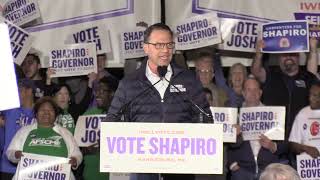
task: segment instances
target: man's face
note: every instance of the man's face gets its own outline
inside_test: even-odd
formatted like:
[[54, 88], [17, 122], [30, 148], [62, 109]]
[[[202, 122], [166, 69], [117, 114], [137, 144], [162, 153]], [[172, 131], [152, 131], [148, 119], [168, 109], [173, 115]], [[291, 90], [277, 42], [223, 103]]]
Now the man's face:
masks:
[[243, 96], [245, 100], [245, 103], [250, 106], [255, 106], [259, 105], [261, 96], [262, 94], [262, 90], [261, 90], [257, 81], [252, 79], [247, 79], [249, 80], [246, 80], [244, 85], [243, 92]]
[[98, 108], [104, 108], [108, 107], [108, 106], [111, 102], [113, 94], [112, 90], [110, 90], [108, 86], [104, 83], [100, 83], [102, 82], [98, 83], [97, 87], [95, 91], [95, 96]]
[[316, 86], [312, 86], [309, 93], [309, 100], [311, 108], [312, 109], [320, 109], [320, 87]]
[[153, 44], [149, 44], [145, 43], [143, 47], [145, 52], [148, 56], [149, 60], [149, 65], [154, 66], [168, 66], [170, 63], [172, 58], [173, 50], [174, 49], [169, 49], [166, 45], [162, 48], [157, 49], [155, 45], [151, 45], [154, 44], [163, 43], [165, 44], [174, 42], [173, 41], [172, 37], [173, 38], [170, 33], [170, 32], [163, 30], [154, 30], [150, 35], [148, 42]]
[[244, 70], [243, 69], [240, 65], [238, 66], [236, 66], [232, 69], [231, 74], [231, 83], [232, 87], [242, 87], [245, 80], [246, 79]]
[[32, 79], [39, 73], [40, 65], [41, 64], [38, 64], [35, 58], [31, 55], [27, 55], [22, 64], [22, 70], [25, 75], [27, 78]]
[[100, 55], [98, 56], [97, 57], [97, 64], [98, 72], [103, 72], [106, 64], [106, 59], [107, 59], [105, 55]]
[[207, 86], [211, 83], [214, 76], [214, 73], [212, 64], [212, 60], [208, 58], [206, 59], [198, 60], [195, 65], [196, 72], [203, 86]]
[[279, 57], [280, 63], [279, 61], [280, 68], [282, 71], [284, 73], [290, 76], [297, 74], [299, 69], [299, 54], [297, 53], [283, 53], [285, 54], [280, 54]]

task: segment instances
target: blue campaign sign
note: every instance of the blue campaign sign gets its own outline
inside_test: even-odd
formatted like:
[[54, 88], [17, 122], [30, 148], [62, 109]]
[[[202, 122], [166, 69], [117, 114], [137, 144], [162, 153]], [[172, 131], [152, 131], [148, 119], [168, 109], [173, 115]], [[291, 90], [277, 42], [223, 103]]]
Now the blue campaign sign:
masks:
[[314, 37], [320, 40], [320, 13], [294, 13], [295, 19], [298, 20], [307, 20], [309, 24], [309, 35], [310, 37]]
[[264, 42], [264, 48], [262, 48], [262, 52], [269, 53], [278, 53], [309, 52], [309, 40], [308, 25], [307, 21], [287, 21], [285, 22], [281, 22], [267, 23], [262, 25], [262, 38]]

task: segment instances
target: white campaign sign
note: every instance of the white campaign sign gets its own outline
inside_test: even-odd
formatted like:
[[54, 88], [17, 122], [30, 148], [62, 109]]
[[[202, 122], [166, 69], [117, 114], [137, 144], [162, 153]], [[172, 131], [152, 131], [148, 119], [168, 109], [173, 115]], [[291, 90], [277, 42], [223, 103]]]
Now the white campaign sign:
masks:
[[120, 42], [121, 56], [125, 59], [142, 57], [146, 56], [143, 49], [144, 34], [145, 28], [144, 29], [140, 28], [136, 28], [134, 29], [128, 29], [120, 33]]
[[200, 174], [222, 174], [223, 164], [223, 136], [222, 130], [223, 128], [221, 124], [203, 124], [181, 123], [135, 123], [113, 122], [102, 122], [101, 126], [100, 159], [100, 172], [119, 172], [142, 173], [177, 173]]
[[[229, 1], [217, 0], [180, 0], [176, 1], [172, 0], [165, 0], [165, 12], [166, 22], [173, 30], [176, 24], [188, 18], [203, 14], [212, 12], [217, 14], [221, 21], [221, 30], [223, 38], [223, 47], [220, 46], [219, 48], [233, 51], [252, 52], [256, 51], [252, 47], [255, 40], [256, 33], [255, 24], [267, 23], [270, 22], [295, 20], [295, 13], [303, 13], [307, 14], [315, 13], [319, 13], [320, 8], [318, 0], [294, 0], [296, 1], [288, 0], [275, 0], [261, 1], [239, 0], [234, 1], [230, 0]], [[235, 61], [230, 62], [234, 57], [238, 57], [236, 61], [250, 66], [252, 62], [248, 62], [248, 56], [251, 60], [252, 55], [248, 53], [242, 53], [240, 54], [226, 51], [222, 63], [224, 65], [231, 66]], [[319, 22], [319, 19], [312, 17], [312, 22]], [[238, 24], [236, 28], [233, 34], [233, 24]], [[225, 19], [227, 19], [227, 24], [225, 23]], [[225, 46], [228, 41], [229, 45]], [[238, 23], [242, 21], [242, 25]], [[234, 39], [232, 41], [232, 34]]]
[[236, 129], [234, 126], [236, 123], [237, 125], [238, 110], [237, 108], [233, 108], [215, 107], [210, 107], [213, 116], [213, 120], [215, 124], [223, 124], [223, 141], [226, 142], [231, 142], [235, 143], [236, 141]]
[[[21, 28], [17, 26], [6, 20], [3, 21], [8, 25], [9, 30], [9, 34], [11, 42], [11, 47], [12, 55], [16, 64], [21, 65], [24, 59], [31, 48], [32, 44], [34, 40], [34, 37], [27, 32]], [[2, 19], [0, 16], [0, 23]]]
[[176, 48], [178, 50], [185, 50], [198, 48], [212, 45], [217, 44], [222, 42], [220, 28], [220, 23], [218, 18], [215, 13], [208, 13], [208, 14], [196, 16], [189, 18], [178, 23], [174, 27], [174, 32], [176, 36], [175, 38]]
[[[160, 21], [160, 0], [105, 0], [101, 1], [75, 0], [42, 0], [38, 2], [41, 13], [41, 20], [40, 20], [25, 29], [35, 37], [33, 47], [41, 52], [42, 57], [40, 57], [42, 67], [49, 67], [49, 59], [47, 56], [49, 51], [54, 48], [63, 46], [67, 42], [71, 42], [70, 36], [79, 32], [95, 27], [102, 27], [109, 30], [111, 46], [110, 47], [112, 52], [107, 53], [108, 60], [106, 67], [123, 67], [124, 61], [120, 56], [119, 41], [118, 33], [129, 27], [136, 27], [138, 23], [142, 22], [148, 25], [148, 26]], [[102, 47], [106, 44], [108, 40], [99, 35]]]
[[236, 19], [228, 18], [220, 18], [221, 20], [221, 30], [223, 42], [219, 47], [220, 49], [236, 51], [249, 52], [254, 52], [256, 51], [255, 47], [258, 39], [259, 29], [261, 25], [261, 23], [254, 21]]
[[284, 140], [285, 126], [285, 107], [279, 106], [260, 106], [258, 107], [244, 107], [240, 109], [240, 115], [239, 119], [242, 135], [244, 140], [258, 140], [260, 135], [262, 134], [266, 135], [269, 139], [274, 140]]
[[74, 137], [79, 147], [86, 147], [97, 144], [100, 138], [100, 127], [101, 121], [103, 121], [104, 120], [106, 116], [104, 115], [87, 115], [83, 116], [79, 116], [79, 118], [78, 118], [75, 130]]
[[95, 43], [90, 43], [88, 44], [77, 44], [67, 45], [57, 48], [50, 50], [50, 68], [56, 73], [50, 77], [65, 77], [72, 76], [87, 75], [92, 72], [97, 73], [97, 61]]
[[305, 153], [301, 153], [303, 154], [297, 155], [297, 170], [299, 175], [302, 180], [319, 180], [320, 178], [320, 158], [313, 158], [309, 155]]
[[111, 48], [111, 44], [110, 40], [109, 31], [105, 25], [98, 25], [100, 26], [95, 26], [84, 29], [78, 30], [76, 30], [66, 39], [65, 44], [69, 44], [88, 43], [95, 43], [96, 45], [97, 54], [109, 53], [112, 51]]
[[40, 180], [44, 179], [65, 180], [70, 180], [71, 166], [69, 163], [69, 159], [68, 158], [64, 158], [51, 156], [40, 155], [28, 153], [23, 153], [23, 155], [18, 165], [16, 175], [18, 180]]
[[9, 21], [18, 26], [20, 26], [39, 18], [41, 16], [37, 1], [38, 0], [10, 0], [8, 1], [7, 1], [4, 7], [3, 16]]

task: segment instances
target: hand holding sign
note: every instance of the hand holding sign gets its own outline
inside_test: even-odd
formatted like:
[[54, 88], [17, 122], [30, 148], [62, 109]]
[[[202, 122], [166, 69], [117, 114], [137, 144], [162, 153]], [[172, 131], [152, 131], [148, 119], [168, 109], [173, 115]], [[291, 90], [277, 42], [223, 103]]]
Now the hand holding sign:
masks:
[[256, 47], [256, 53], [261, 53], [262, 48], [266, 47], [265, 46], [264, 41], [261, 39], [260, 38], [257, 42]]
[[48, 68], [46, 73], [47, 77], [46, 81], [46, 85], [51, 85], [51, 81], [52, 77], [55, 73], [55, 70], [51, 68]]
[[72, 167], [75, 168], [77, 167], [77, 161], [75, 157], [70, 157], [69, 164], [71, 164]]
[[317, 51], [318, 40], [316, 38], [312, 37], [311, 39], [310, 37], [309, 43], [310, 49], [310, 53], [314, 52], [318, 52]]
[[15, 154], [15, 158], [17, 159], [21, 159], [22, 155], [23, 157], [22, 151], [16, 151]]
[[303, 150], [308, 154], [314, 158], [316, 158], [320, 156], [320, 154], [317, 148], [310, 146], [304, 145]]
[[269, 149], [273, 154], [277, 149], [277, 147], [276, 143], [275, 143], [266, 136], [262, 134], [260, 135], [260, 139], [259, 141], [262, 147], [267, 148], [265, 149]]

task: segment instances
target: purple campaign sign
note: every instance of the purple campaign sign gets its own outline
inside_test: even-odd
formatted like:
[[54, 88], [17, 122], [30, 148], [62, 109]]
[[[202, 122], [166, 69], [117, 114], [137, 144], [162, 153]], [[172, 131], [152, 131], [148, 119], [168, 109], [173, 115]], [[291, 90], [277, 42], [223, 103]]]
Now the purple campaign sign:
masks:
[[314, 37], [320, 40], [320, 13], [294, 13], [295, 19], [298, 20], [307, 20], [309, 23], [309, 35], [310, 37]]
[[279, 53], [302, 52], [309, 52], [309, 40], [308, 25], [306, 21], [289, 21], [287, 22], [280, 22], [263, 24], [262, 27], [263, 36], [262, 38], [265, 45], [261, 52], [272, 53]]

